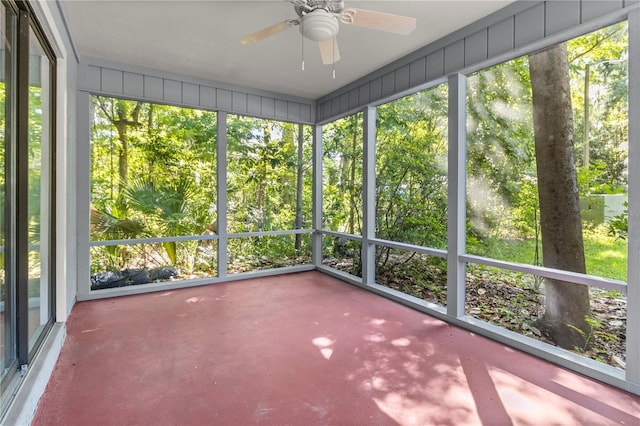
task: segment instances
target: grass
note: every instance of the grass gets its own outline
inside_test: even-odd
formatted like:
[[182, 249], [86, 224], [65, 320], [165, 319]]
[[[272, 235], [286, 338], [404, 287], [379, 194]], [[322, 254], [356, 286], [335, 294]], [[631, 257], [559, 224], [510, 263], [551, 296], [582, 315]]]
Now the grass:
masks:
[[[583, 233], [587, 273], [594, 276], [625, 281], [627, 280], [627, 241], [616, 238], [608, 235], [606, 229], [598, 227], [591, 229], [585, 229]], [[468, 247], [469, 253], [516, 263], [534, 264], [535, 256], [535, 239], [504, 240], [500, 239], [489, 239], [481, 246]], [[540, 248], [540, 259], [538, 263], [542, 264], [542, 252]]]

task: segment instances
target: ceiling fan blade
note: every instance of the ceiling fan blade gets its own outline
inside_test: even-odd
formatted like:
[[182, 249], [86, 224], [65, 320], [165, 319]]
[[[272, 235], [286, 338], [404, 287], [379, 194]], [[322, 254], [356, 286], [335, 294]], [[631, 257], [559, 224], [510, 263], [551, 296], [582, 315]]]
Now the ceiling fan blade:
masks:
[[416, 27], [416, 20], [415, 18], [362, 9], [352, 8], [346, 8], [341, 13], [341, 19], [344, 23], [366, 28], [394, 33], [404, 35], [410, 34]]
[[254, 33], [244, 38], [239, 41], [243, 44], [250, 44], [261, 40], [279, 33], [297, 24], [297, 20], [287, 20], [271, 26], [270, 26]]
[[323, 64], [328, 65], [332, 64], [340, 60], [340, 55], [336, 38], [333, 38], [318, 42]]

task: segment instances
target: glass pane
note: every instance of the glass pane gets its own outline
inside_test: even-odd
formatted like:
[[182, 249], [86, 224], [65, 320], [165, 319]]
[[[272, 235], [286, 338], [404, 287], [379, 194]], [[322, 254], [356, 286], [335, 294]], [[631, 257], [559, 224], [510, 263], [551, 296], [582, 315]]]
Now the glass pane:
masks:
[[310, 129], [302, 127], [303, 135], [300, 139], [300, 126], [296, 124], [238, 116], [228, 115], [228, 175], [227, 179], [228, 199], [228, 233], [300, 229], [310, 225], [311, 215], [311, 152]]
[[32, 29], [30, 33], [29, 120], [29, 132], [28, 153], [29, 157], [28, 178], [28, 209], [27, 213], [29, 228], [29, 251], [28, 255], [29, 275], [28, 283], [29, 315], [28, 320], [29, 328], [29, 351], [33, 348], [36, 341], [51, 316], [49, 299], [50, 283], [49, 269], [51, 224], [50, 207], [52, 199], [51, 194], [51, 124], [51, 64]]
[[323, 126], [323, 225], [324, 229], [356, 235], [360, 235], [362, 226], [362, 169], [363, 159], [362, 112], [348, 117], [340, 119]]
[[0, 69], [0, 381], [3, 385], [0, 394], [0, 415], [7, 399], [9, 389], [4, 384], [8, 379], [9, 368], [16, 360], [16, 348], [15, 341], [16, 319], [14, 313], [15, 301], [14, 297], [16, 289], [8, 274], [9, 262], [7, 244], [11, 239], [11, 225], [10, 204], [8, 191], [11, 178], [9, 173], [11, 162], [9, 156], [10, 148], [13, 137], [13, 61], [12, 53], [15, 39], [15, 15], [10, 8], [0, 5], [0, 33], [2, 37], [1, 56], [0, 61], [3, 65]]
[[382, 239], [443, 249], [447, 247], [447, 115], [448, 109], [446, 84], [379, 106], [377, 111], [376, 170], [376, 236]]
[[217, 272], [217, 242], [213, 240], [138, 244], [91, 247], [91, 289], [95, 290], [176, 280], [182, 280], [215, 276]]
[[243, 238], [233, 238], [228, 240], [228, 270], [230, 274], [250, 271], [303, 265], [311, 263], [311, 234], [302, 234], [298, 236], [294, 235], [268, 236]]

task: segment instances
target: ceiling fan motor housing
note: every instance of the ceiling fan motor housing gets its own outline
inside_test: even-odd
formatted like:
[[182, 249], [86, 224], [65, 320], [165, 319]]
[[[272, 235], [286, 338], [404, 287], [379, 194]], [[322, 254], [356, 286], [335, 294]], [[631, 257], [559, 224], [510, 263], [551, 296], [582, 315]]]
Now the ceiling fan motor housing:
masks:
[[302, 21], [299, 27], [302, 35], [307, 38], [318, 42], [327, 40], [335, 37], [339, 30], [339, 22], [337, 17], [333, 14], [323, 9], [316, 9], [302, 16]]

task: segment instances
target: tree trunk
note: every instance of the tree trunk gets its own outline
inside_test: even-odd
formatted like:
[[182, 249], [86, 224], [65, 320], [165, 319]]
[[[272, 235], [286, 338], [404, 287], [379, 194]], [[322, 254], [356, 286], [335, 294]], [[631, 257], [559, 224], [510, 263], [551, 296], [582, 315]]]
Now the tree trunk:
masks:
[[[533, 100], [533, 117], [537, 166], [540, 219], [543, 253], [543, 266], [551, 268], [581, 273], [586, 272], [573, 137], [573, 120], [566, 44], [562, 43], [538, 53], [529, 56], [529, 63]], [[584, 347], [589, 343], [584, 340], [589, 333], [589, 327], [585, 319], [590, 314], [589, 292], [587, 286], [545, 278], [545, 321], [556, 344], [565, 348]]]

